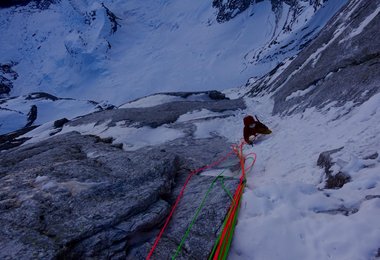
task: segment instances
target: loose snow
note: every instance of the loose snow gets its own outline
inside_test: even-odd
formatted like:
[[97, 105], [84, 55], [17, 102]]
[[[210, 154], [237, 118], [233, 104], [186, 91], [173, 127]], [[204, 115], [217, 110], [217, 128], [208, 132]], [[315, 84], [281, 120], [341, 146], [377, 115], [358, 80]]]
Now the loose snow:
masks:
[[[371, 259], [376, 255], [380, 240], [380, 223], [377, 217], [380, 213], [380, 157], [368, 160], [367, 156], [379, 153], [380, 141], [380, 107], [380, 94], [379, 93], [357, 108], [352, 102], [342, 107], [336, 107], [328, 103], [323, 110], [309, 109], [303, 113], [284, 117], [269, 115], [272, 108], [268, 96], [246, 99], [247, 110], [232, 117], [196, 122], [197, 129], [196, 138], [207, 138], [214, 135], [224, 136], [234, 143], [239, 142], [242, 134], [242, 119], [245, 113], [256, 114], [274, 131], [271, 135], [257, 140], [253, 147], [246, 146], [245, 153], [256, 152], [257, 161], [252, 171], [248, 173], [247, 184], [229, 258], [235, 259]], [[316, 165], [319, 153], [333, 149], [344, 147], [336, 156], [336, 163], [332, 169], [334, 174], [340, 171], [351, 176], [351, 181], [339, 189], [324, 189], [324, 170]], [[220, 174], [221, 170], [211, 170], [202, 174], [212, 176]], [[235, 176], [237, 173], [225, 172], [224, 176]]]
[[[380, 95], [379, 93], [361, 106], [354, 108], [349, 114], [345, 113], [353, 108], [352, 104], [344, 108], [330, 107], [323, 111], [310, 109], [304, 113], [285, 117], [271, 117], [267, 111], [272, 111], [265, 100], [250, 101], [252, 111], [258, 112], [273, 130], [273, 134], [245, 151], [257, 153], [257, 161], [253, 171], [248, 176], [247, 185], [229, 259], [371, 259], [376, 254], [380, 241], [380, 223], [377, 218], [380, 213], [380, 175], [380, 158], [363, 160], [366, 156], [379, 152], [380, 142], [380, 107]], [[351, 176], [351, 181], [338, 190], [325, 190], [322, 177], [324, 170], [315, 166], [320, 152], [343, 147], [337, 165], [341, 171]], [[240, 132], [226, 132], [226, 137], [235, 142], [239, 140]], [[207, 132], [220, 131], [218, 127], [209, 123]], [[234, 123], [242, 128], [241, 117], [236, 117]]]

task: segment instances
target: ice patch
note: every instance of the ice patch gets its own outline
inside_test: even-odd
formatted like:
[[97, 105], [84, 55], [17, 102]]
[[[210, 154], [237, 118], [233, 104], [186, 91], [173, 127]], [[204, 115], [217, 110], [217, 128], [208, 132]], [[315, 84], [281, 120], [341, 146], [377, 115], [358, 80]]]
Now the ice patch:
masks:
[[308, 89], [303, 90], [299, 90], [294, 92], [290, 95], [286, 97], [286, 101], [290, 100], [290, 99], [303, 96], [315, 90], [317, 86], [316, 85], [312, 85], [307, 88]]

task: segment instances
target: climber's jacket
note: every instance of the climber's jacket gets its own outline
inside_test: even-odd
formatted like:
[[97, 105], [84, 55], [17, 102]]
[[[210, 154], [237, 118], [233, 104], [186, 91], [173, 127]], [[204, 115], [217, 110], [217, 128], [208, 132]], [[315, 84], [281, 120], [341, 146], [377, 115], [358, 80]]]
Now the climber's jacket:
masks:
[[255, 131], [255, 126], [257, 122], [256, 121], [252, 116], [247, 116], [243, 119], [244, 123], [244, 128], [243, 132], [244, 140], [249, 144], [251, 144], [253, 142], [249, 140], [249, 137], [253, 135], [254, 136], [258, 135], [257, 134], [256, 129]]

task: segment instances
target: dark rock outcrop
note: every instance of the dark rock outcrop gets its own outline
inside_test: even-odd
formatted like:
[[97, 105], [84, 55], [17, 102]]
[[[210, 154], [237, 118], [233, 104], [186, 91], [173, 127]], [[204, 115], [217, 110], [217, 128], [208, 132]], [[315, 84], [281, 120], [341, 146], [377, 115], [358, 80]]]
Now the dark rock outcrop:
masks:
[[10, 63], [0, 64], [0, 97], [3, 95], [9, 95], [10, 92], [13, 87], [13, 81], [17, 79], [19, 77], [18, 76], [17, 72], [13, 70], [13, 66], [17, 65], [17, 63], [13, 62]]
[[64, 125], [65, 124], [70, 121], [66, 118], [63, 118], [55, 121], [54, 120], [54, 124], [53, 124], [55, 128], [62, 128]]
[[4, 150], [8, 150], [12, 148], [17, 147], [22, 144], [26, 141], [30, 139], [31, 138], [19, 138], [20, 136], [25, 134], [30, 131], [38, 127], [39, 126], [32, 126], [28, 127], [25, 127], [21, 129], [8, 134], [0, 135], [0, 151]]
[[360, 210], [357, 208], [347, 208], [343, 206], [342, 207], [337, 209], [326, 210], [314, 211], [317, 213], [321, 213], [335, 215], [340, 214], [345, 216], [349, 216], [358, 212]]
[[4, 78], [0, 76], [0, 95], [4, 95], [2, 94], [8, 95], [10, 93], [12, 86], [12, 85], [9, 81]]
[[[262, 0], [226, 0], [228, 1], [222, 0], [213, 0], [212, 4], [214, 8], [218, 9], [218, 11], [216, 19], [219, 23], [226, 22], [232, 19], [249, 8], [250, 5], [264, 1]], [[271, 0], [272, 5], [272, 9], [277, 15], [282, 9], [282, 4], [284, 3], [288, 5], [292, 8], [298, 9], [298, 2], [308, 2], [316, 9], [322, 5], [322, 0]], [[294, 20], [298, 17], [294, 17], [293, 16]]]
[[118, 22], [118, 20], [121, 20], [121, 18], [117, 17], [111, 10], [102, 3], [102, 6], [106, 11], [107, 16], [111, 24], [112, 24], [111, 29], [111, 34], [115, 33], [120, 26], [121, 26]]
[[209, 99], [216, 100], [230, 99], [226, 97], [225, 94], [215, 90], [212, 91], [209, 91], [208, 94], [208, 96], [211, 98]]
[[58, 101], [56, 100], [62, 99], [55, 96], [45, 92], [34, 92], [27, 95], [28, 96], [24, 99], [29, 100], [44, 99], [54, 101]]
[[340, 151], [344, 148], [342, 147], [340, 148], [328, 151], [322, 152], [319, 156], [317, 163], [317, 165], [325, 169], [325, 188], [328, 189], [338, 189], [351, 180], [350, 176], [340, 171], [336, 173], [334, 173], [331, 169], [335, 162], [333, 162], [331, 155]]
[[226, 1], [220, 0], [213, 0], [213, 7], [217, 8], [218, 10], [217, 18], [216, 18], [219, 23], [228, 21], [244, 11], [253, 3], [256, 1], [252, 0], [229, 0], [225, 2]]
[[0, 2], [0, 8], [5, 8], [13, 6], [22, 5], [26, 5], [35, 0], [4, 0]]
[[155, 94], [155, 95], [164, 94], [162, 95], [177, 96], [185, 99], [194, 96], [199, 96], [204, 95], [208, 97], [208, 98], [212, 100], [216, 100], [229, 99], [229, 98], [225, 96], [225, 94], [219, 91], [215, 90], [211, 90], [209, 91], [205, 91], [187, 92], [164, 92]]
[[32, 105], [29, 112], [27, 116], [27, 125], [26, 123], [25, 127], [28, 127], [32, 125], [37, 118], [37, 112], [38, 110], [36, 105]]
[[30, 3], [35, 3], [38, 8], [45, 9], [49, 7], [50, 5], [51, 4], [56, 2], [58, 0], [2, 0], [0, 3], [0, 8], [8, 8], [14, 6], [24, 6], [29, 4]]

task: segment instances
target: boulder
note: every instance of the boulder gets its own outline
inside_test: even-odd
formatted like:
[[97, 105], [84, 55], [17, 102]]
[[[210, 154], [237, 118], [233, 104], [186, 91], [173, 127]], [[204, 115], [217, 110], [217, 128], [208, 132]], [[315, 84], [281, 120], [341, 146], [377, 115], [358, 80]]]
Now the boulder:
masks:
[[64, 125], [65, 124], [69, 122], [70, 121], [66, 118], [64, 118], [54, 121], [54, 124], [53, 124], [55, 128], [62, 128]]

